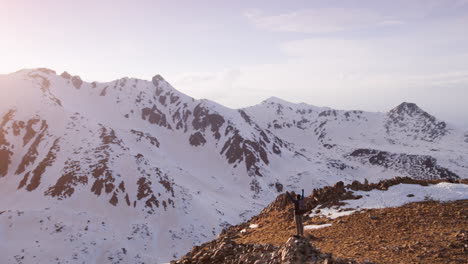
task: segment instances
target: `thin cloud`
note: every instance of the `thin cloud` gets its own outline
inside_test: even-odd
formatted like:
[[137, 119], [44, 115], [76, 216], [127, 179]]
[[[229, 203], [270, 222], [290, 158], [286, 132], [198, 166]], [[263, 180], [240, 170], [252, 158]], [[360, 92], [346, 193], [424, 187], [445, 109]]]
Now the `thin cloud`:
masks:
[[258, 10], [249, 10], [244, 12], [244, 16], [250, 19], [258, 28], [271, 31], [284, 32], [309, 33], [323, 33], [336, 32], [348, 30], [380, 26], [399, 25], [404, 23], [403, 19], [381, 14], [375, 11], [369, 9], [351, 8], [318, 8], [291, 12], [275, 15], [267, 15]]
[[[225, 71], [207, 74], [216, 78], [196, 78], [199, 82], [181, 82], [174, 85], [192, 95], [193, 88], [204, 91], [198, 93], [198, 98], [207, 97], [229, 107], [243, 107], [253, 105], [270, 96], [276, 96], [292, 102], [304, 102], [315, 105], [346, 109], [358, 109], [376, 111], [386, 111], [404, 101], [413, 101], [438, 118], [461, 125], [466, 123], [466, 115], [468, 107], [463, 100], [468, 96], [468, 56], [467, 49], [468, 37], [465, 33], [466, 18], [456, 18], [448, 21], [435, 21], [423, 27], [408, 27], [398, 33], [364, 38], [313, 37], [305, 39], [284, 41], [278, 45], [278, 51], [287, 58], [283, 61], [272, 64], [260, 64], [242, 65], [234, 72]], [[192, 74], [196, 77], [207, 75]]]

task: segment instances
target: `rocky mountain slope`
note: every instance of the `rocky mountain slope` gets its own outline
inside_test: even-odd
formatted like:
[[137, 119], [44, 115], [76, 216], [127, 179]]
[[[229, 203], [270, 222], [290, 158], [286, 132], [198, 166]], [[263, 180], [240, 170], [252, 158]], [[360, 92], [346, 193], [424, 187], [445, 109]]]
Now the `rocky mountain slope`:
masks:
[[416, 180], [409, 178], [397, 178], [373, 184], [354, 182], [346, 186], [341, 181], [335, 185], [317, 189], [305, 199], [308, 209], [305, 215], [305, 237], [301, 238], [294, 237], [295, 231], [295, 223], [293, 217], [292, 204], [283, 193], [259, 214], [239, 225], [228, 228], [213, 241], [195, 247], [180, 260], [171, 262], [175, 264], [180, 263], [465, 263], [468, 244], [468, 234], [465, 230], [468, 226], [468, 180], [449, 183], [438, 180]]
[[468, 145], [465, 133], [439, 120], [410, 103], [404, 103], [387, 113], [372, 113], [360, 111], [346, 111], [289, 103], [273, 97], [258, 105], [243, 109], [230, 109], [208, 100], [197, 100], [179, 92], [157, 74], [150, 82], [129, 77], [103, 83], [83, 81], [80, 77], [41, 68], [20, 71], [0, 77], [0, 213], [0, 234], [5, 237], [0, 244], [0, 254], [10, 263], [46, 262], [51, 263], [109, 260], [115, 263], [161, 261], [175, 258], [196, 244], [210, 240], [225, 227], [242, 222], [258, 212], [284, 190], [312, 189], [342, 181], [347, 182], [366, 179], [372, 182], [397, 176], [407, 176], [419, 179], [456, 179], [468, 177]]

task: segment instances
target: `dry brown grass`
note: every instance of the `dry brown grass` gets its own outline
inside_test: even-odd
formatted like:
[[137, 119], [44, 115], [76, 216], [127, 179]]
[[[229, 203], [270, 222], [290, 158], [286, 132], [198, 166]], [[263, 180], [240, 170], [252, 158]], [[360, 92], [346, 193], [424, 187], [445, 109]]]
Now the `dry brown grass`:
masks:
[[[468, 199], [449, 203], [427, 202], [409, 204], [398, 208], [374, 209], [329, 221], [333, 226], [308, 232], [313, 238], [313, 243], [324, 252], [331, 252], [335, 256], [360, 260], [367, 260], [377, 263], [468, 263]], [[295, 232], [295, 226], [292, 218], [282, 212], [274, 211], [254, 222], [260, 226], [254, 229], [250, 229], [236, 240], [241, 243], [252, 243], [281, 245]], [[308, 219], [305, 224], [316, 223], [324, 219]]]

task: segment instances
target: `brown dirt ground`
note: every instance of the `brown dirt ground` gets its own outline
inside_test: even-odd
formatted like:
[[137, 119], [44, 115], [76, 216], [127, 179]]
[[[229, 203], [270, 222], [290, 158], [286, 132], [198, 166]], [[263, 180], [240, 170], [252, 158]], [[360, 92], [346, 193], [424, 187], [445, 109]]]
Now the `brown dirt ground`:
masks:
[[[336, 257], [352, 258], [361, 261], [367, 260], [376, 263], [468, 263], [468, 200], [443, 203], [432, 201], [408, 204], [397, 208], [373, 209], [332, 220], [321, 219], [317, 218], [305, 220], [305, 225], [314, 224], [333, 223], [330, 227], [305, 232], [311, 235], [314, 243], [323, 252], [330, 252]], [[254, 229], [250, 229], [235, 240], [239, 243], [271, 244], [280, 245], [296, 232], [293, 219], [280, 212], [274, 211], [255, 222], [259, 227]]]

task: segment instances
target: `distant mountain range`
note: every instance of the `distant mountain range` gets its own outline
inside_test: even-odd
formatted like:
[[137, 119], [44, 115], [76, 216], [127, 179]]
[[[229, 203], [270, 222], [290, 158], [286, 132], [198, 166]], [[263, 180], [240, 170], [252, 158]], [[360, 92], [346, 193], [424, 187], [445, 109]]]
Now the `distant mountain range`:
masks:
[[283, 191], [304, 189], [309, 192], [316, 188], [342, 181], [349, 184], [354, 180], [376, 181], [397, 176], [406, 176], [418, 179], [455, 179], [468, 177], [468, 133], [451, 126], [431, 115], [412, 103], [403, 103], [386, 113], [377, 113], [354, 110], [349, 111], [291, 103], [273, 97], [257, 105], [241, 109], [232, 109], [208, 100], [197, 100], [176, 90], [158, 74], [148, 81], [131, 78], [124, 78], [109, 82], [84, 82], [80, 77], [64, 72], [60, 76], [48, 68], [23, 70], [0, 77], [0, 235], [7, 238], [0, 247], [0, 255], [9, 263], [97, 262], [108, 261], [115, 263], [165, 261], [179, 256], [196, 244], [210, 240], [225, 227], [242, 222], [257, 213]]

